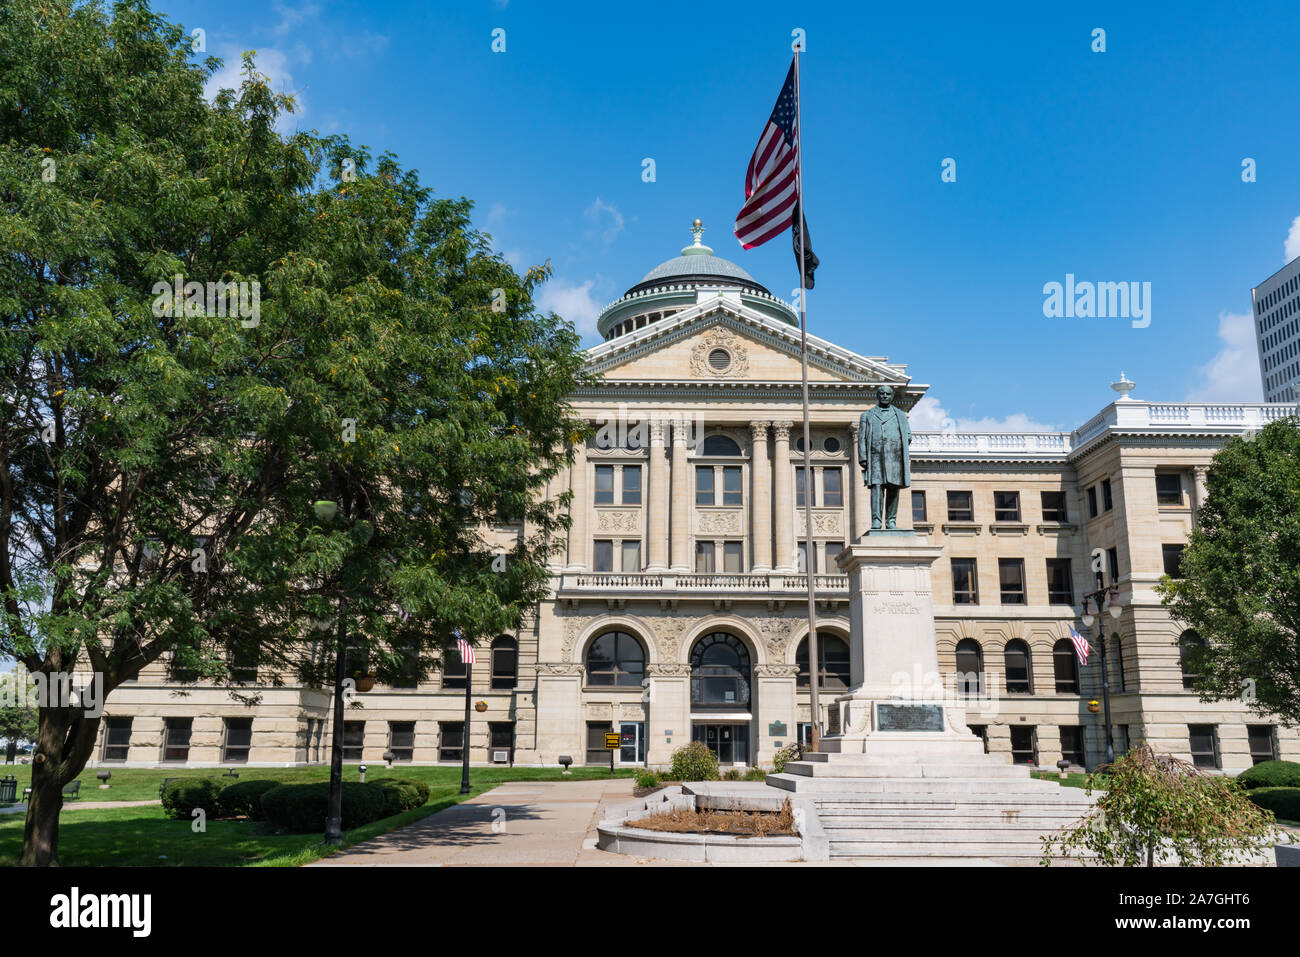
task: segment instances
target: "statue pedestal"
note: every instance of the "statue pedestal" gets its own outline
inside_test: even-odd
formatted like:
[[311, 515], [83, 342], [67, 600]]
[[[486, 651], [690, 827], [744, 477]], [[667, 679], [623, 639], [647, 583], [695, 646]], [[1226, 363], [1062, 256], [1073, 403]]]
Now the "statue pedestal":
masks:
[[923, 753], [983, 754], [982, 744], [967, 728], [964, 709], [946, 701], [938, 665], [931, 591], [931, 567], [943, 551], [908, 530], [873, 530], [841, 552], [836, 561], [849, 576], [851, 633], [850, 639], [851, 689], [835, 699], [840, 711], [841, 734], [822, 739], [822, 751], [903, 755]]

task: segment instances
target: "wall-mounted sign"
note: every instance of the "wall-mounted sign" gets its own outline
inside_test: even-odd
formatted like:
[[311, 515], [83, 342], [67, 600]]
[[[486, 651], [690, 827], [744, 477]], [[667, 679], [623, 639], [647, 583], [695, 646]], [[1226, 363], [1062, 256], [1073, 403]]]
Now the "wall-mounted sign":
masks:
[[770, 736], [785, 736], [788, 730], [786, 724], [782, 722], [777, 721], [769, 724], [768, 732]]

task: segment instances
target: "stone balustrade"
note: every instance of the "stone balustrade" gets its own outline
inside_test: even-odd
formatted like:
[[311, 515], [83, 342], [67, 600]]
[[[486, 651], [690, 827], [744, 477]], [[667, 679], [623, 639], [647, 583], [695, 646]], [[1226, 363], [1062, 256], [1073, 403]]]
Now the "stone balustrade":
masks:
[[[806, 593], [806, 576], [799, 574], [713, 574], [586, 573], [563, 572], [555, 575], [557, 594], [630, 592], [663, 594], [686, 592], [693, 593], [748, 594], [789, 594], [797, 597]], [[814, 594], [848, 596], [848, 575], [814, 574]]]

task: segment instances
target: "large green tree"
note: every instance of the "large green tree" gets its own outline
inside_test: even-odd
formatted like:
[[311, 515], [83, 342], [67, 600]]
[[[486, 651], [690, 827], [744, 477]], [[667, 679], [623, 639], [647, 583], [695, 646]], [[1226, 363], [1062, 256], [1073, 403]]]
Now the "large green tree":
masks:
[[1166, 578], [1156, 586], [1172, 616], [1195, 630], [1199, 640], [1188, 644], [1188, 665], [1198, 676], [1195, 686], [1205, 700], [1243, 699], [1259, 713], [1275, 715], [1287, 723], [1300, 723], [1300, 422], [1291, 416], [1273, 422], [1252, 436], [1230, 439], [1215, 456], [1207, 476], [1207, 499], [1200, 507], [1181, 562], [1181, 578]]
[[[153, 661], [168, 661], [175, 675], [231, 683], [256, 665], [269, 680], [331, 685], [336, 624], [319, 631], [312, 623], [348, 621], [348, 641], [385, 676], [435, 664], [455, 627], [472, 639], [512, 628], [545, 590], [545, 564], [564, 520], [540, 490], [564, 463], [575, 429], [562, 400], [582, 378], [576, 335], [558, 316], [535, 314], [530, 296], [547, 270], [517, 276], [470, 226], [468, 201], [437, 201], [389, 155], [376, 162], [342, 138], [275, 134], [275, 121], [293, 102], [272, 92], [247, 56], [243, 86], [205, 102], [202, 85], [218, 63], [193, 64], [188, 35], [137, 0], [114, 5], [0, 0], [0, 366], [4, 386], [0, 446], [0, 646], [37, 677], [84, 672], [102, 684], [98, 702]], [[96, 739], [99, 711], [73, 699], [41, 702], [22, 863], [56, 864], [60, 788], [84, 769]], [[210, 283], [258, 283], [256, 316], [218, 313]], [[480, 530], [494, 523], [519, 530], [503, 572], [492, 571], [492, 545]], [[156, 291], [175, 276], [202, 284], [198, 303]], [[317, 498], [341, 502], [343, 518], [323, 524], [311, 512]]]

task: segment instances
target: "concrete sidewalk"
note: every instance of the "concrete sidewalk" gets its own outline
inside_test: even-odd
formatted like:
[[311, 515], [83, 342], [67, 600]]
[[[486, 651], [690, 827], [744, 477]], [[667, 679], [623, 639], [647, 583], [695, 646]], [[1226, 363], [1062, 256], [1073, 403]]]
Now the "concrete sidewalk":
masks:
[[655, 865], [684, 866], [679, 862], [650, 860], [596, 850], [596, 824], [606, 816], [608, 808], [633, 801], [631, 778], [604, 781], [542, 782], [511, 782], [417, 822], [336, 853], [308, 866], [486, 866], [495, 865], [594, 866], [636, 866]]

